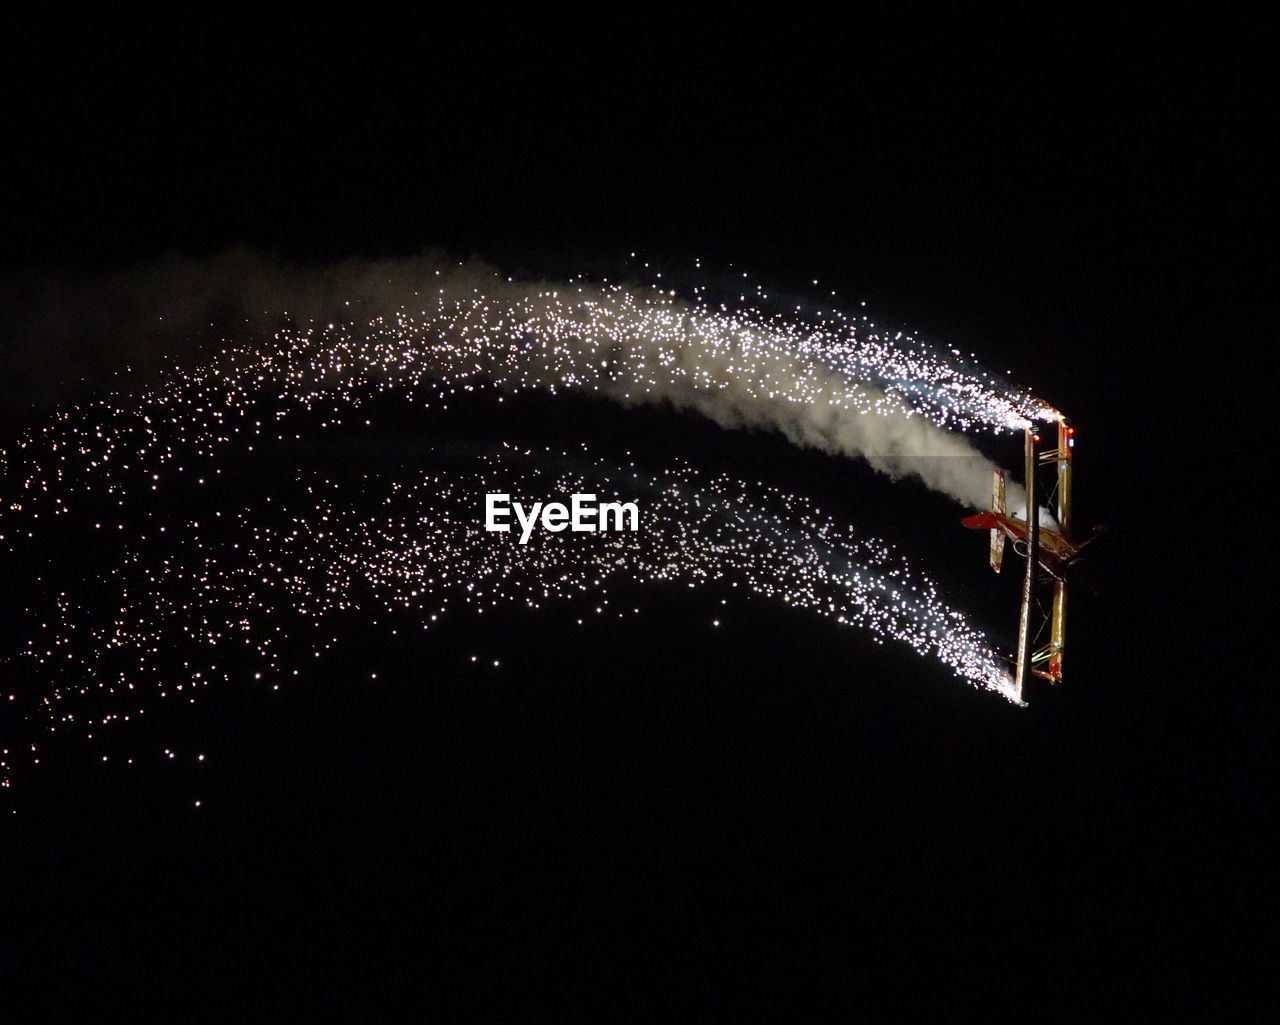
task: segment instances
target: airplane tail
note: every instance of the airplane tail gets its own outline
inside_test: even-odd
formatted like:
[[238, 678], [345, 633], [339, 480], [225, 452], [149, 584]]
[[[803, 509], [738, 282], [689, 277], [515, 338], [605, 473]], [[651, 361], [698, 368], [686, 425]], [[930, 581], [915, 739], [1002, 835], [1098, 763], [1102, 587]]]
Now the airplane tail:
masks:
[[[1001, 570], [1006, 538], [1004, 532], [997, 524], [990, 529], [990, 566], [998, 574]], [[1003, 470], [997, 468], [993, 473], [992, 492], [992, 512], [1002, 517], [1005, 513], [1005, 474]]]

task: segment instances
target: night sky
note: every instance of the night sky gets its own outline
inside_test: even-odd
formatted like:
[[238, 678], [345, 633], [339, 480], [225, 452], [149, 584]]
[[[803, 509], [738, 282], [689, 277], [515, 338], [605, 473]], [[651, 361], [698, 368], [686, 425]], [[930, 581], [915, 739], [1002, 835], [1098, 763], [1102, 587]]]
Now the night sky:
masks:
[[[935, 663], [761, 598], [721, 605], [719, 593], [636, 585], [640, 616], [578, 628], [573, 607], [459, 619], [418, 639], [348, 618], [324, 667], [280, 694], [247, 685], [210, 691], [114, 739], [106, 767], [97, 748], [66, 737], [5, 791], [1, 960], [7, 1003], [31, 1003], [30, 1021], [725, 1021], [753, 1011], [777, 1022], [841, 1015], [952, 1020], [997, 1009], [1238, 1020], [1257, 992], [1271, 923], [1261, 830], [1273, 754], [1263, 747], [1262, 644], [1241, 619], [1263, 566], [1237, 543], [1245, 423], [1268, 325], [1260, 284], [1274, 281], [1267, 150], [1275, 122], [1246, 26], [1219, 26], [1186, 11], [1135, 33], [1063, 20], [954, 26], [686, 23], [651, 13], [422, 25], [304, 27], [269, 39], [245, 24], [167, 25], [153, 38], [14, 32], [0, 113], [1, 449], [63, 405], [103, 394], [126, 344], [97, 330], [83, 282], [178, 256], [206, 258], [238, 245], [306, 267], [440, 251], [533, 278], [624, 275], [631, 252], [683, 282], [719, 288], [744, 270], [779, 296], [838, 296], [1012, 374], [1077, 424], [1078, 520], [1111, 527], [1071, 610], [1066, 683], [1033, 685], [1025, 710], [960, 683]], [[373, 436], [315, 433], [284, 466], [252, 461], [218, 500], [247, 503], [293, 472], [405, 471], [429, 445], [475, 446], [509, 439], [661, 464], [667, 458], [783, 488], [892, 539], [1006, 647], [1016, 632], [1016, 581], [986, 572], [986, 543], [957, 524], [965, 509], [912, 483], [890, 484], [853, 461], [794, 447], [774, 432], [725, 430], [689, 412], [529, 394], [499, 406], [483, 394], [422, 415], [388, 402]], [[28, 589], [42, 552], [1, 551], [0, 659], [26, 642]], [[63, 350], [33, 331], [26, 310], [63, 302], [79, 326]], [[9, 717], [4, 743], [46, 739], [37, 720]], [[0, 661], [24, 696], [43, 686], [30, 664]], [[97, 566], [93, 541], [71, 539], [61, 561]], [[1014, 435], [983, 447], [1012, 467], [1020, 455]]]

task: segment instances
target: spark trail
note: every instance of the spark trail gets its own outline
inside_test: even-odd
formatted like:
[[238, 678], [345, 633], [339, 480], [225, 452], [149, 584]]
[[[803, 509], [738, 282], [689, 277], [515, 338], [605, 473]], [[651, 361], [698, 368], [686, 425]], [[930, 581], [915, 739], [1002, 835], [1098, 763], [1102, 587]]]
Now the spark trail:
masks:
[[[475, 389], [595, 392], [625, 403], [666, 402], [699, 410], [723, 424], [771, 426], [801, 443], [859, 456], [892, 475], [910, 474], [974, 507], [985, 503], [989, 466], [955, 430], [1013, 428], [1054, 414], [1041, 401], [999, 386], [973, 365], [864, 330], [858, 318], [789, 319], [683, 301], [667, 291], [607, 284], [521, 285], [469, 266], [414, 266], [409, 291], [402, 266], [376, 287], [358, 286], [333, 319], [287, 324], [262, 341], [231, 345], [198, 367], [172, 371], [157, 385], [68, 408], [0, 454], [0, 548], [36, 582], [25, 612], [35, 631], [19, 643], [24, 657], [54, 682], [30, 699], [53, 728], [95, 731], [145, 711], [148, 701], [186, 698], [218, 679], [291, 676], [289, 635], [358, 608], [403, 615], [428, 625], [448, 610], [593, 594], [606, 604], [610, 586], [632, 578], [724, 586], [804, 608], [913, 647], [978, 686], [1010, 695], [1007, 675], [980, 635], [885, 543], [861, 538], [786, 495], [780, 512], [741, 484], [722, 477], [703, 480], [679, 464], [650, 479], [637, 470], [627, 479], [649, 495], [643, 539], [600, 534], [588, 545], [510, 545], [480, 531], [482, 484], [501, 465], [509, 486], [546, 477], [536, 460], [515, 474], [510, 451], [486, 469], [386, 482], [385, 508], [362, 519], [339, 503], [336, 483], [259, 480], [260, 501], [246, 507], [226, 496], [227, 484], [264, 453], [286, 461], [297, 444], [361, 421], [363, 408], [387, 395], [438, 410]], [[564, 473], [554, 486], [561, 492], [619, 477], [602, 465]], [[273, 483], [315, 496], [305, 508], [274, 493]], [[67, 564], [76, 551], [89, 559], [83, 567]]]
[[[718, 475], [705, 476], [678, 462], [655, 474], [575, 453], [536, 452], [505, 446], [458, 466], [406, 478], [363, 475], [355, 481], [303, 475], [249, 507], [215, 502], [203, 511], [128, 523], [110, 539], [107, 557], [89, 583], [54, 565], [43, 572], [55, 582], [24, 655], [52, 684], [35, 702], [49, 729], [94, 738], [167, 702], [193, 700], [206, 686], [249, 680], [276, 687], [339, 639], [348, 617], [427, 628], [453, 615], [576, 601], [598, 615], [624, 614], [614, 592], [638, 581], [776, 600], [867, 632], [878, 642], [897, 642], [936, 660], [961, 679], [1012, 698], [1008, 673], [982, 637], [901, 554], [880, 539], [862, 538], [800, 497]], [[533, 495], [588, 492], [640, 500], [645, 528], [638, 532], [538, 536], [527, 545], [483, 529], [483, 494], [496, 488]]]
[[[1017, 429], [1034, 420], [1057, 416], [1043, 401], [1005, 385], [957, 352], [943, 353], [899, 332], [890, 339], [864, 318], [835, 311], [786, 317], [743, 305], [736, 308], [680, 299], [671, 290], [579, 281], [558, 285], [517, 283], [479, 265], [402, 261], [332, 271], [318, 282], [256, 258], [232, 272], [201, 268], [220, 283], [202, 303], [195, 271], [177, 280], [198, 294], [183, 293], [184, 315], [170, 319], [175, 331], [226, 305], [242, 280], [241, 314], [260, 327], [262, 304], [312, 315], [277, 332], [272, 340], [227, 348], [207, 364], [169, 383], [175, 390], [204, 391], [211, 406], [232, 414], [248, 393], [274, 391], [303, 406], [332, 397], [354, 405], [370, 390], [399, 392], [421, 402], [443, 402], [458, 389], [494, 386], [504, 391], [577, 391], [603, 395], [626, 404], [665, 402], [698, 411], [723, 425], [778, 429], [795, 443], [863, 459], [890, 477], [914, 477], [970, 508], [985, 508], [992, 466], [959, 431]], [[115, 439], [76, 439], [91, 464]], [[148, 398], [153, 405], [170, 402], [162, 392]], [[127, 323], [119, 331], [138, 333]]]

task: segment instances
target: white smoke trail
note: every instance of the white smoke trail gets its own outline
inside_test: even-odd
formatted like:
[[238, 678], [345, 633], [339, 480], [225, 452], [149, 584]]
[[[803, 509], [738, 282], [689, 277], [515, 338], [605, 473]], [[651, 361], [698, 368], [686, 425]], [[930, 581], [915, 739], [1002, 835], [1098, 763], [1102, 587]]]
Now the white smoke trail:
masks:
[[[95, 302], [133, 292], [134, 301], [106, 307], [129, 311], [120, 323], [102, 326], [108, 337], [129, 336], [145, 359], [149, 338], [197, 337], [204, 324], [250, 338], [287, 314], [291, 323], [270, 342], [250, 342], [219, 356], [188, 379], [228, 389], [271, 382], [304, 401], [354, 394], [375, 381], [417, 397], [444, 397], [448, 389], [486, 381], [504, 389], [573, 390], [603, 394], [625, 404], [664, 403], [696, 410], [723, 426], [777, 429], [796, 444], [858, 458], [893, 478], [913, 477], [969, 508], [986, 508], [994, 464], [953, 429], [1010, 429], [1048, 414], [1044, 403], [1000, 385], [976, 367], [930, 351], [910, 339], [888, 339], [850, 318], [812, 324], [687, 302], [656, 288], [575, 282], [557, 285], [515, 282], [480, 264], [450, 264], [434, 258], [341, 264], [314, 272], [239, 252], [211, 261], [188, 261], [112, 279], [95, 293]], [[76, 326], [76, 302], [63, 302], [57, 320], [40, 322], [43, 351], [59, 348], [51, 341]]]

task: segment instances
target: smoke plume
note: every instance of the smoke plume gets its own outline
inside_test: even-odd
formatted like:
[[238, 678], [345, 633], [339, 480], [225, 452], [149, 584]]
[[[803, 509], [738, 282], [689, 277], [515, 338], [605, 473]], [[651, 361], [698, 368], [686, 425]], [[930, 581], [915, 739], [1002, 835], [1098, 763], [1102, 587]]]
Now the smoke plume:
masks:
[[914, 478], [971, 509], [987, 508], [993, 464], [965, 437], [934, 422], [953, 409], [998, 429], [1022, 414], [1015, 402], [981, 379], [909, 360], [877, 338], [871, 370], [849, 358], [850, 342], [815, 343], [805, 329], [689, 303], [649, 286], [516, 281], [479, 262], [458, 263], [437, 255], [303, 267], [241, 249], [203, 260], [174, 257], [141, 267], [89, 276], [49, 275], [0, 283], [3, 370], [12, 404], [39, 406], [125, 385], [112, 376], [127, 369], [142, 382], [168, 364], [184, 372], [217, 362], [213, 354], [223, 343], [267, 353], [287, 339], [309, 338], [306, 348], [289, 350], [290, 375], [334, 383], [335, 374], [376, 376], [408, 388], [423, 379], [485, 378], [501, 388], [594, 391], [626, 404], [663, 403], [697, 411], [724, 426], [776, 429], [796, 444], [860, 459], [891, 478]]

